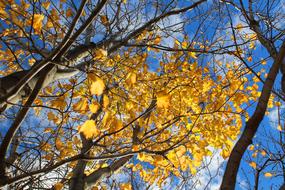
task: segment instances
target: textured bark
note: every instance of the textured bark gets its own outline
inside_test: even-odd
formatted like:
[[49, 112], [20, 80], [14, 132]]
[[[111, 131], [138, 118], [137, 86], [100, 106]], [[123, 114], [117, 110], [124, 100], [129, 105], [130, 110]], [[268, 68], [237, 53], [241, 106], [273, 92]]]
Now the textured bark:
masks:
[[267, 79], [265, 81], [257, 106], [254, 113], [250, 119], [246, 123], [245, 128], [240, 138], [235, 145], [232, 151], [228, 161], [221, 186], [221, 190], [235, 190], [236, 179], [239, 167], [242, 157], [245, 152], [247, 148], [252, 142], [252, 140], [257, 130], [259, 125], [263, 119], [266, 111], [268, 102], [274, 82], [278, 73], [280, 65], [282, 64], [282, 60], [284, 60], [285, 52], [285, 42], [284, 42], [277, 56], [274, 60], [273, 64], [269, 71]]
[[13, 86], [11, 90], [7, 92], [4, 96], [0, 96], [0, 105], [4, 106], [3, 103], [12, 99], [16, 96], [18, 96], [19, 93], [26, 85], [28, 83], [42, 70], [49, 64], [63, 61], [61, 59], [63, 55], [67, 52], [70, 47], [78, 37], [91, 23], [97, 16], [107, 1], [108, 0], [103, 0], [99, 2], [98, 3], [98, 4], [94, 9], [92, 13], [77, 31], [72, 35], [74, 29], [76, 25], [78, 20], [82, 13], [87, 0], [82, 0], [79, 10], [78, 10], [76, 15], [72, 22], [70, 27], [68, 31], [60, 45], [52, 51], [48, 57], [44, 59], [39, 63], [34, 66], [28, 73], [23, 76], [17, 84]]
[[[87, 161], [85, 160], [79, 160], [72, 172], [73, 174], [72, 178], [70, 179], [69, 188], [71, 190], [81, 190], [85, 189], [85, 182], [84, 180], [85, 176], [84, 172], [87, 164]], [[86, 139], [81, 133], [81, 137], [83, 146], [81, 152], [83, 153], [89, 150], [92, 146], [92, 140], [90, 140]]]
[[7, 132], [4, 137], [0, 147], [0, 178], [6, 179], [8, 177], [6, 176], [5, 175], [6, 165], [6, 161], [5, 157], [11, 143], [22, 122], [29, 110], [29, 108], [32, 104], [36, 98], [38, 94], [42, 88], [44, 83], [46, 79], [53, 70], [54, 66], [50, 65], [38, 74], [40, 74], [40, 76], [34, 87], [32, 92], [24, 106], [18, 113], [12, 125]]
[[109, 166], [104, 168], [99, 169], [91, 174], [85, 178], [85, 181], [88, 187], [90, 187], [94, 185], [103, 177], [111, 174], [118, 170], [128, 162], [133, 156], [132, 155], [130, 156], [123, 157], [119, 159]]
[[[40, 73], [39, 73], [33, 77], [30, 81], [28, 81], [20, 91], [10, 98], [4, 104], [0, 105], [0, 113], [20, 102], [25, 98], [29, 97], [36, 84], [37, 80], [38, 81], [42, 74]], [[31, 71], [29, 70], [24, 70], [26, 71], [21, 71], [13, 73], [0, 79], [0, 96], [4, 96], [12, 90], [20, 81], [26, 75]], [[57, 80], [65, 78], [69, 78], [73, 76], [79, 72], [79, 70], [74, 69], [70, 69], [62, 70], [55, 66], [48, 74], [46, 77], [45, 81], [43, 82], [42, 87], [43, 88], [47, 86], [51, 83]]]

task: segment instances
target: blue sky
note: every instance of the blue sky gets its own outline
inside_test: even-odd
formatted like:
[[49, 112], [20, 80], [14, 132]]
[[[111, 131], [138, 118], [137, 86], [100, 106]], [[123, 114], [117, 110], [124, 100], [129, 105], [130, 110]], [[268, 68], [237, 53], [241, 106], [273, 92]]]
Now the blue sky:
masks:
[[[254, 140], [254, 144], [258, 143], [259, 144], [264, 143], [264, 138], [261, 138], [267, 133], [271, 133], [275, 136], [279, 136], [279, 132], [276, 128], [276, 123], [273, 123], [276, 118], [276, 111], [273, 107], [273, 109], [269, 109], [270, 117], [266, 116], [260, 126], [255, 139]], [[253, 52], [253, 62], [260, 61], [261, 58], [267, 57], [267, 53], [263, 47], [259, 44], [257, 44], [256, 48]], [[282, 183], [282, 178], [279, 177], [275, 178], [265, 178], [262, 176], [260, 180], [260, 186], [265, 188], [269, 187], [270, 183], [276, 185]], [[247, 155], [252, 154], [252, 152], [248, 151], [245, 156], [242, 163], [240, 168], [243, 168], [247, 173], [249, 177], [249, 181], [253, 183], [253, 172], [247, 161]], [[156, 58], [151, 58], [153, 57], [148, 58], [149, 66], [150, 66], [150, 70], [155, 71], [158, 66], [160, 55], [156, 55]], [[238, 181], [243, 184], [238, 186], [237, 185], [237, 189], [246, 189], [244, 185], [246, 179], [241, 169], [238, 176]], [[197, 26], [198, 23], [190, 23], [192, 24], [186, 27], [186, 31], [191, 39], [194, 30]], [[11, 123], [11, 120], [6, 120], [2, 122], [2, 119], [0, 124], [1, 130], [2, 135], [4, 132]], [[269, 70], [271, 63], [272, 65], [272, 60], [268, 60], [265, 66], [262, 65], [254, 69], [258, 71], [261, 69]], [[183, 19], [179, 16], [175, 16], [170, 19], [169, 24], [172, 24]], [[280, 76], [279, 74], [274, 86], [276, 90], [280, 90]], [[213, 183], [214, 188], [218, 187], [222, 175], [219, 175], [215, 180], [217, 181]], [[186, 6], [192, 3], [189, 1], [181, 1], [180, 6]], [[223, 162], [219, 156], [216, 156], [213, 165], [217, 165], [217, 160], [219, 160], [219, 163]], [[256, 104], [251, 107], [248, 111], [251, 116], [255, 108]], [[172, 37], [182, 40], [180, 35], [178, 34]], [[99, 40], [102, 36], [92, 39], [95, 41]], [[268, 144], [270, 148], [275, 149], [275, 148], [272, 144]], [[12, 109], [8, 112], [15, 112], [15, 109]], [[34, 122], [35, 126], [39, 121], [35, 120]], [[210, 167], [213, 168], [213, 172], [216, 168], [213, 166]], [[208, 178], [204, 176], [204, 180], [207, 180]], [[237, 23], [238, 18], [235, 18]], [[223, 167], [226, 166], [224, 162]], [[205, 172], [204, 175], [208, 175]], [[262, 85], [260, 85], [261, 90]], [[208, 32], [211, 33], [211, 30]]]

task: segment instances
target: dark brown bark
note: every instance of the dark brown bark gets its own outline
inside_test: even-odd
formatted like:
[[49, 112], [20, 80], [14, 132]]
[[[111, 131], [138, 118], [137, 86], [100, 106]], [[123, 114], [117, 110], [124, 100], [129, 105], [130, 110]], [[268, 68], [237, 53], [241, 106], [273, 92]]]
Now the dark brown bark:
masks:
[[223, 178], [221, 186], [221, 190], [235, 190], [236, 179], [240, 163], [243, 156], [247, 148], [252, 142], [252, 140], [260, 124], [264, 117], [267, 107], [268, 102], [274, 82], [278, 73], [280, 65], [281, 65], [285, 55], [285, 41], [281, 47], [279, 52], [277, 56], [274, 60], [273, 64], [269, 71], [267, 79], [266, 79], [257, 105], [254, 113], [250, 119], [246, 123], [245, 128], [240, 138], [234, 147], [229, 158]]
[[24, 107], [19, 111], [11, 127], [10, 127], [3, 140], [0, 147], [0, 179], [4, 179], [8, 177], [5, 176], [6, 161], [5, 157], [11, 143], [23, 120], [27, 114], [29, 110], [29, 108], [37, 97], [39, 93], [42, 88], [44, 82], [49, 73], [54, 67], [54, 65], [50, 65], [40, 72], [41, 75], [36, 84]]

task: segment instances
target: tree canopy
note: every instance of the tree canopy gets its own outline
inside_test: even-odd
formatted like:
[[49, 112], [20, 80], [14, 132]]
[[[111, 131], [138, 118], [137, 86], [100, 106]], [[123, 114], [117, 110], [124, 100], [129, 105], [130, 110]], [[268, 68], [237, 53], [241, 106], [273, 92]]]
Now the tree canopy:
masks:
[[[204, 186], [209, 189], [213, 179], [218, 179], [221, 189], [234, 189], [237, 184], [237, 178], [244, 168], [249, 174], [253, 169], [254, 179], [248, 179], [248, 188], [257, 188], [263, 185], [259, 178], [276, 178], [280, 187], [283, 183], [284, 174], [282, 172], [284, 157], [283, 139], [284, 133], [283, 119], [284, 83], [285, 46], [284, 37], [284, 5], [279, 0], [259, 1], [173, 0], [169, 1], [151, 0], [50, 0], [1, 0], [0, 5], [0, 110], [1, 117], [0, 138], [0, 185], [15, 189], [126, 189], [144, 189], [153, 188], [172, 189], [171, 187], [189, 189], [202, 188], [197, 183], [201, 171], [210, 170], [205, 160], [221, 158], [227, 162], [221, 173], [210, 177]], [[264, 142], [258, 130], [261, 126], [270, 125], [267, 115], [278, 110], [278, 117], [274, 117], [278, 125], [276, 129], [264, 127], [265, 134], [272, 136]]]

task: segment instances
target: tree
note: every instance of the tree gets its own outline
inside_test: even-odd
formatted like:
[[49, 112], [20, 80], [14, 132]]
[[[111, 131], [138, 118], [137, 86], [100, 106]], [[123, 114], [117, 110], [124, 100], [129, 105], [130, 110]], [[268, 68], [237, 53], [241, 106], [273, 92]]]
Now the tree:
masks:
[[[245, 22], [245, 27], [249, 28], [254, 33], [255, 37], [253, 40], [259, 42], [268, 55], [268, 59], [273, 61], [269, 69], [265, 80], [259, 79], [263, 84], [260, 96], [253, 114], [247, 121], [243, 132], [233, 149], [229, 158], [221, 187], [221, 189], [234, 189], [236, 182], [236, 178], [241, 160], [248, 146], [252, 144], [252, 140], [256, 133], [260, 124], [264, 117], [269, 104], [270, 97], [273, 93], [282, 100], [284, 100], [283, 96], [284, 90], [284, 76], [283, 78], [284, 71], [283, 66], [284, 68], [285, 45], [283, 32], [279, 32], [285, 30], [278, 23], [280, 18], [284, 15], [280, 9], [281, 1], [255, 2], [251, 1], [245, 2], [241, 1], [237, 2], [224, 0], [223, 2], [228, 3], [227, 8], [231, 7], [237, 10]], [[273, 86], [278, 74], [279, 69], [282, 75], [280, 92], [273, 91]], [[236, 33], [231, 26], [234, 41], [236, 45], [239, 39], [243, 40], [243, 36]], [[232, 16], [232, 12], [228, 11], [230, 20]], [[244, 59], [240, 59], [247, 65], [248, 65]], [[242, 58], [239, 54], [238, 58]], [[252, 73], [256, 73], [253, 69]], [[257, 73], [255, 77], [259, 77]]]
[[[130, 189], [135, 187], [135, 178], [140, 179], [141, 183], [149, 186], [154, 184], [161, 187], [167, 178], [183, 178], [184, 174], [195, 176], [205, 157], [212, 155], [213, 150], [219, 151], [224, 160], [230, 156], [221, 189], [232, 189], [235, 184], [235, 178], [242, 155], [241, 151], [245, 151], [265, 113], [268, 104], [272, 105], [275, 100], [271, 95], [273, 83], [284, 55], [283, 45], [279, 51], [272, 45], [273, 41], [265, 37], [261, 31], [254, 16], [243, 8], [243, 4], [238, 5], [233, 2], [181, 1], [128, 1], [124, 0], [108, 1], [104, 0], [92, 1], [83, 0], [78, 2], [72, 0], [48, 1], [17, 1], [7, 0], [0, 3], [1, 57], [0, 101], [3, 124], [0, 149], [0, 185], [16, 189], [29, 188], [81, 189], [94, 187]], [[252, 61], [253, 46], [258, 40], [267, 49], [274, 62], [265, 80], [247, 64]], [[241, 25], [233, 26], [231, 7], [238, 8], [255, 34], [242, 36]], [[231, 153], [232, 146], [239, 134], [248, 109], [259, 97], [257, 111], [248, 121], [242, 136]], [[110, 181], [110, 176], [125, 173], [131, 176], [131, 180]], [[235, 58], [229, 61], [220, 60], [218, 56], [231, 56]], [[261, 94], [258, 85], [260, 81], [264, 83]], [[277, 40], [283, 39], [280, 33], [277, 38], [271, 37]], [[232, 37], [225, 38], [231, 31]], [[274, 91], [276, 96], [282, 96]]]

